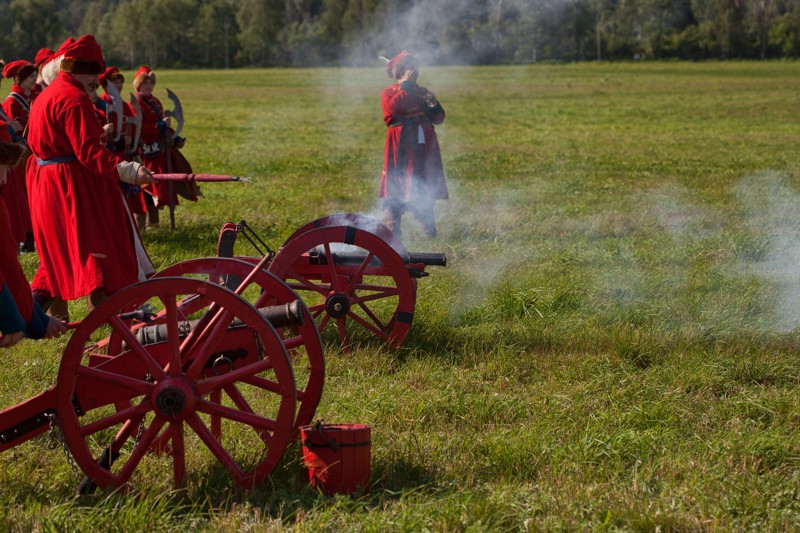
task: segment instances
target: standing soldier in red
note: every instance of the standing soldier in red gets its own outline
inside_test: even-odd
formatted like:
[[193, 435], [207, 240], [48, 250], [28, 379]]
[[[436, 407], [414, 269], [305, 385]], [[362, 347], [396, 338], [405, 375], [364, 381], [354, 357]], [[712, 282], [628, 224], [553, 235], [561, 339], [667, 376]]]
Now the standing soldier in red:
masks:
[[379, 197], [383, 198], [384, 222], [398, 237], [401, 233], [401, 217], [406, 210], [411, 211], [420, 223], [426, 236], [435, 236], [437, 232], [434, 213], [434, 202], [439, 199], [447, 199], [448, 195], [438, 142], [434, 127], [444, 121], [445, 112], [434, 94], [417, 84], [418, 70], [416, 58], [404, 50], [387, 63], [386, 74], [397, 82], [382, 91], [382, 105], [385, 122], [388, 128], [385, 147], [384, 163], [379, 192]]
[[[33, 155], [28, 164], [30, 204], [40, 263], [31, 287], [41, 297], [53, 298], [55, 303], [87, 296], [90, 311], [110, 293], [146, 278], [153, 270], [126, 210], [118, 181], [134, 184], [151, 183], [153, 178], [148, 170], [136, 162], [127, 162], [109, 152], [101, 140], [103, 131], [96, 118], [87, 92], [99, 86], [99, 75], [105, 71], [105, 62], [100, 48], [92, 35], [86, 35], [64, 47], [60, 71], [55, 80], [38, 98], [30, 117], [29, 145]], [[51, 314], [66, 318], [67, 308], [51, 308]]]
[[[106, 69], [104, 73], [100, 77], [100, 82], [105, 91], [101, 98], [105, 103], [106, 113], [108, 121], [112, 126], [108, 148], [113, 153], [128, 160], [132, 160], [131, 154], [126, 153], [126, 147], [130, 144], [131, 138], [131, 133], [128, 124], [128, 119], [134, 116], [133, 110], [129, 103], [121, 99], [120, 104], [123, 113], [123, 117], [121, 121], [121, 131], [117, 131], [118, 119], [116, 113], [113, 109], [114, 102], [108, 90], [109, 83], [117, 89], [117, 92], [121, 94], [125, 79], [117, 67], [111, 66]], [[117, 141], [113, 140], [119, 137]]]
[[[25, 160], [10, 172], [6, 185], [0, 189], [0, 193], [5, 199], [8, 207], [11, 224], [11, 232], [18, 243], [22, 243], [21, 250], [25, 252], [31, 252], [35, 250], [26, 186], [25, 165]], [[37, 69], [33, 64], [23, 60], [19, 60], [6, 64], [3, 70], [3, 77], [13, 79], [10, 95], [4, 100], [2, 106], [5, 115], [19, 124], [23, 130], [19, 140], [24, 143], [25, 132], [27, 128], [30, 105], [30, 98], [36, 81]]]
[[[121, 125], [114, 107], [114, 102], [109, 92], [109, 84], [113, 85], [117, 93], [121, 95], [125, 79], [116, 66], [109, 66], [100, 77], [101, 84], [105, 91], [101, 98], [105, 103], [107, 119], [112, 126], [109, 138], [108, 147], [112, 153], [129, 161], [133, 161], [136, 154], [129, 153], [128, 148], [131, 143], [132, 133], [128, 121], [135, 115], [131, 105], [120, 97], [119, 106], [122, 110], [121, 130], [116, 129]], [[136, 216], [143, 216], [146, 212], [143, 194], [140, 186], [127, 184], [122, 181], [120, 184], [125, 195], [129, 209]]]
[[[9, 233], [0, 231], [0, 348], [10, 347], [25, 336], [33, 338], [48, 338], [57, 336], [66, 331], [65, 325], [56, 319], [47, 317], [38, 305], [34, 302], [28, 282], [17, 260], [16, 248], [17, 244]], [[0, 186], [4, 183], [8, 169], [18, 164], [23, 154], [24, 149], [20, 144], [12, 143], [4, 121], [0, 121]], [[0, 197], [0, 228], [6, 228], [9, 222], [5, 201]]]
[[[168, 125], [169, 115], [165, 112], [161, 103], [153, 94], [156, 82], [156, 74], [147, 66], [141, 66], [134, 77], [133, 84], [142, 114], [141, 149], [141, 155], [143, 164], [156, 173], [165, 173], [173, 170], [168, 168], [167, 153], [173, 147], [167, 146], [173, 132]], [[155, 227], [159, 225], [159, 215], [158, 210], [170, 204], [170, 188], [168, 183], [158, 183], [144, 189], [148, 192], [142, 196], [146, 204], [148, 226]], [[173, 205], [178, 205], [177, 193], [173, 189], [172, 196]], [[143, 215], [137, 215], [140, 229], [143, 225]], [[182, 142], [179, 137], [175, 142], [175, 146], [181, 148]]]

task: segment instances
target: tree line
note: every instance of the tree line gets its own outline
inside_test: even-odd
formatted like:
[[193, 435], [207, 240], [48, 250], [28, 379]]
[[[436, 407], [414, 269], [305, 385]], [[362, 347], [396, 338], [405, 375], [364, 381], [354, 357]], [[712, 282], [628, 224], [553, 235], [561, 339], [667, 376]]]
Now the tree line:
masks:
[[253, 66], [375, 65], [378, 55], [391, 55], [405, 48], [421, 55], [428, 64], [501, 64], [543, 61], [617, 60], [625, 59], [796, 58], [800, 55], [800, 0], [91, 0], [0, 0], [0, 54], [6, 61], [21, 58], [32, 60], [39, 47], [55, 48], [69, 35], [96, 34], [109, 63], [131, 68], [144, 63], [156, 68], [225, 68]]

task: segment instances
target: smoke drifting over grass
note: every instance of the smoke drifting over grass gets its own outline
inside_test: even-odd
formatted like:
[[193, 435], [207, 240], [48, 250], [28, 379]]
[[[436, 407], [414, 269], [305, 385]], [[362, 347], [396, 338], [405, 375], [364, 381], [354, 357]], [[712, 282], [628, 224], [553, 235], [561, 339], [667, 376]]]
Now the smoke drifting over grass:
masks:
[[800, 325], [800, 193], [790, 184], [785, 176], [776, 172], [764, 172], [743, 178], [736, 188], [736, 196], [746, 210], [751, 237], [743, 241], [740, 253], [742, 271], [754, 274], [773, 287], [775, 294], [776, 318], [772, 327], [779, 332], [791, 331]]

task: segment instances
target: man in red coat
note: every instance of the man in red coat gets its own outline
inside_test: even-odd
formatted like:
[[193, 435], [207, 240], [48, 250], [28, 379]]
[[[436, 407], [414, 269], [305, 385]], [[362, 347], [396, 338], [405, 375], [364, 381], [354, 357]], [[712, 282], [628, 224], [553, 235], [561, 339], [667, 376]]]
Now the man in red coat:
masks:
[[[136, 154], [129, 153], [129, 149], [132, 139], [132, 133], [129, 120], [135, 116], [132, 106], [127, 102], [121, 99], [120, 105], [123, 116], [121, 130], [117, 129], [119, 123], [116, 114], [113, 109], [114, 103], [108, 88], [111, 84], [117, 89], [117, 93], [121, 94], [125, 78], [116, 66], [109, 66], [100, 78], [101, 84], [105, 91], [101, 98], [105, 104], [107, 118], [112, 127], [109, 137], [108, 146], [109, 150], [116, 155], [132, 162]], [[125, 195], [128, 207], [132, 213], [138, 216], [142, 216], [146, 213], [145, 204], [142, 194], [141, 187], [127, 184], [121, 182], [122, 189]], [[138, 225], [140, 230], [144, 229], [142, 225]]]
[[[144, 65], [139, 68], [134, 78], [133, 84], [142, 114], [142, 126], [140, 144], [140, 151], [143, 163], [154, 172], [159, 173], [173, 172], [175, 170], [168, 167], [168, 151], [172, 150], [171, 141], [171, 136], [174, 131], [168, 126], [169, 114], [165, 112], [162, 104], [153, 94], [156, 82], [156, 74], [148, 66]], [[170, 195], [175, 206], [179, 204], [175, 187], [170, 187], [168, 182], [154, 184], [146, 189], [146, 193], [142, 195], [148, 215], [147, 224], [152, 227], [159, 226], [159, 210], [170, 204]], [[175, 145], [179, 148], [183, 146], [182, 138], [175, 138]], [[140, 229], [144, 224], [143, 215], [137, 215]]]
[[[70, 301], [87, 295], [90, 310], [110, 293], [146, 278], [153, 270], [124, 205], [124, 200], [118, 184], [119, 180], [135, 185], [153, 182], [149, 170], [135, 162], [127, 162], [109, 152], [102, 141], [103, 132], [86, 92], [99, 86], [99, 76], [106, 68], [100, 47], [92, 35], [86, 35], [65, 47], [61, 69], [56, 78], [38, 98], [31, 111], [28, 142], [33, 155], [28, 164], [30, 205], [40, 262], [32, 287], [40, 295]], [[57, 316], [66, 317], [66, 309], [59, 309]]]
[[[23, 243], [21, 248], [22, 252], [34, 252], [34, 243], [26, 188], [25, 165], [24, 161], [11, 170], [8, 176], [6, 185], [0, 188], [0, 196], [4, 197], [8, 208], [11, 225], [11, 232], [18, 243]], [[34, 65], [24, 60], [18, 60], [6, 64], [3, 70], [3, 77], [13, 80], [10, 94], [3, 100], [2, 108], [4, 115], [19, 124], [22, 130], [17, 141], [24, 143], [25, 130], [27, 126], [32, 92], [36, 80], [37, 70]]]
[[[33, 299], [30, 287], [22, 269], [17, 260], [16, 243], [8, 232], [0, 230], [0, 348], [11, 346], [26, 336], [33, 338], [48, 338], [57, 336], [66, 331], [65, 325], [57, 319], [46, 316]], [[7, 170], [17, 164], [23, 153], [23, 147], [15, 143], [11, 143], [11, 139], [5, 127], [7, 123], [0, 121], [0, 185], [5, 181]], [[0, 228], [7, 228], [9, 221], [5, 201], [0, 197]]]
[[448, 195], [438, 142], [434, 127], [444, 121], [445, 112], [434, 94], [416, 84], [419, 72], [416, 59], [404, 50], [389, 62], [386, 69], [387, 75], [397, 81], [382, 91], [382, 105], [385, 122], [388, 128], [385, 147], [384, 163], [379, 192], [379, 197], [383, 198], [384, 222], [398, 237], [401, 233], [400, 226], [402, 214], [407, 210], [412, 212], [422, 225], [423, 232], [428, 236], [435, 236], [437, 231], [434, 213], [434, 202], [439, 199], [447, 199]]

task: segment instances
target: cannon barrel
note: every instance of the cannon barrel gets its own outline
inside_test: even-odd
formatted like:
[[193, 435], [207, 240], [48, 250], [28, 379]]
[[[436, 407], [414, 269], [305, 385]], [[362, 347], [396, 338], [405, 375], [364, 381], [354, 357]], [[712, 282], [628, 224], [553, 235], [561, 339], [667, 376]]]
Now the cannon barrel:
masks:
[[[302, 308], [299, 299], [287, 304], [259, 308], [259, 311], [275, 328], [304, 325], [304, 320]], [[167, 330], [167, 324], [158, 324], [160, 325], [147, 326], [140, 328], [137, 332], [137, 339], [143, 345], [157, 344], [166, 341], [168, 337]], [[179, 331], [181, 336], [185, 336], [195, 327], [199, 320], [186, 321], [179, 324]], [[230, 328], [240, 327], [245, 325], [238, 319], [231, 322]]]
[[409, 263], [421, 263], [427, 266], [446, 266], [446, 256], [440, 252], [409, 252]]
[[[406, 264], [423, 264], [427, 266], [446, 266], [446, 258], [444, 254], [439, 252], [418, 252], [409, 254], [401, 257]], [[332, 252], [334, 260], [334, 264], [341, 265], [359, 265], [364, 261], [367, 256], [367, 251], [348, 251], [346, 252]], [[318, 247], [310, 252], [310, 260], [311, 264], [327, 264], [326, 254], [322, 248]], [[370, 266], [382, 266], [381, 260], [374, 258], [370, 262]]]

